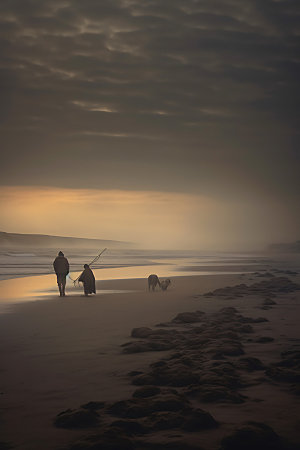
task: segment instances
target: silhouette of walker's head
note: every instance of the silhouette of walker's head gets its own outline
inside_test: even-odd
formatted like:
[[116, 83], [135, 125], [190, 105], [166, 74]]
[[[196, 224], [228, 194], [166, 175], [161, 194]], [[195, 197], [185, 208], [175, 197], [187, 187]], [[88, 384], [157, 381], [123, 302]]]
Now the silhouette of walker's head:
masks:
[[84, 267], [85, 269], [90, 267], [89, 266], [88, 264], [84, 264]]
[[58, 255], [60, 256], [64, 256], [64, 253], [61, 251], [59, 251]]

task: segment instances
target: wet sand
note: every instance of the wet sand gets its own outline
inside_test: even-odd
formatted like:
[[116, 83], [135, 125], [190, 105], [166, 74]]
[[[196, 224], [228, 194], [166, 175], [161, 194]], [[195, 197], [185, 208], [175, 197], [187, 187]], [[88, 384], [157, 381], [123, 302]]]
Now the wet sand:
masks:
[[[90, 441], [82, 440], [83, 436], [96, 435], [103, 441], [103, 433], [120, 417], [111, 415], [108, 411], [118, 400], [131, 400], [134, 392], [144, 384], [136, 385], [137, 379], [127, 374], [137, 371], [146, 378], [154, 370], [148, 365], [162, 362], [168, 366], [169, 380], [173, 379], [174, 373], [182, 372], [183, 356], [189, 357], [194, 365], [187, 369], [196, 376], [193, 382], [180, 383], [157, 380], [153, 374], [145, 385], [153, 384], [161, 389], [160, 397], [167, 395], [165, 389], [174, 389], [183, 401], [183, 407], [193, 416], [193, 408], [201, 408], [212, 416], [219, 426], [206, 429], [189, 430], [181, 426], [179, 417], [177, 426], [160, 430], [147, 424], [147, 433], [134, 435], [117, 428], [118, 437], [124, 437], [118, 448], [145, 448], [143, 442], [157, 446], [163, 442], [186, 442], [195, 448], [218, 449], [222, 438], [249, 420], [259, 421], [273, 428], [276, 433], [293, 444], [300, 443], [299, 431], [299, 397], [295, 386], [299, 376], [296, 356], [288, 364], [293, 364], [293, 375], [280, 372], [283, 351], [299, 351], [299, 289], [275, 292], [269, 285], [264, 292], [211, 292], [216, 289], [245, 283], [250, 285], [264, 280], [249, 275], [174, 277], [168, 292], [147, 292], [146, 279], [109, 280], [96, 283], [100, 294], [87, 298], [83, 296], [51, 297], [45, 300], [15, 305], [8, 313], [0, 316], [1, 356], [1, 440], [12, 444], [13, 448], [27, 450], [49, 450], [69, 448], [77, 441], [85, 442], [81, 448], [92, 448]], [[232, 385], [229, 390], [229, 397], [224, 399], [224, 388], [216, 401], [203, 401], [204, 395], [196, 381], [203, 370], [211, 380], [209, 386], [213, 386], [212, 363], [231, 363], [236, 377], [244, 380], [242, 385]], [[106, 402], [106, 409], [95, 412], [104, 424], [85, 428], [53, 426], [58, 414], [68, 409], [81, 412], [80, 406], [92, 401]], [[153, 345], [153, 338], [131, 338], [132, 328], [171, 329], [170, 339], [155, 339], [155, 345], [160, 342], [167, 343], [170, 349], [159, 351], [148, 351]], [[173, 323], [172, 319], [179, 313], [198, 311], [205, 313], [199, 322]], [[253, 328], [251, 333], [242, 333], [233, 327], [241, 326], [237, 314], [249, 318], [265, 317], [267, 321], [247, 324]], [[229, 354], [216, 348], [217, 344], [228, 345], [224, 332], [232, 331], [231, 346], [242, 349], [243, 353]], [[196, 343], [197, 352], [192, 351], [191, 333], [196, 326], [198, 334], [204, 333], [208, 339], [205, 344]], [[260, 369], [251, 370], [240, 358], [256, 358], [263, 364]], [[225, 307], [235, 307], [237, 312], [226, 321], [220, 312]], [[232, 393], [236, 398], [245, 396], [245, 401], [236, 404], [230, 397]], [[136, 352], [130, 352], [138, 342], [143, 346]], [[145, 426], [145, 418], [141, 417], [136, 421]], [[299, 275], [288, 278], [299, 283]], [[263, 303], [273, 298], [273, 306]], [[152, 411], [147, 420], [155, 420]], [[105, 295], [105, 291], [121, 291]], [[219, 326], [214, 325], [216, 320], [220, 321]], [[175, 353], [182, 355], [176, 360]]]

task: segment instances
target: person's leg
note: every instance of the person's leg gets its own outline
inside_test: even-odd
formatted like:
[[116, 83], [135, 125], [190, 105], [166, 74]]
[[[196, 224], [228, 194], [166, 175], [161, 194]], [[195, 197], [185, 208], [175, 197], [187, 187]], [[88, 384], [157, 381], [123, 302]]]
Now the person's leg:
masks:
[[67, 276], [63, 275], [62, 280], [62, 296], [65, 296], [65, 291], [66, 281], [66, 277]]
[[61, 285], [61, 283], [60, 274], [57, 274], [57, 283], [59, 291], [60, 296], [62, 296]]

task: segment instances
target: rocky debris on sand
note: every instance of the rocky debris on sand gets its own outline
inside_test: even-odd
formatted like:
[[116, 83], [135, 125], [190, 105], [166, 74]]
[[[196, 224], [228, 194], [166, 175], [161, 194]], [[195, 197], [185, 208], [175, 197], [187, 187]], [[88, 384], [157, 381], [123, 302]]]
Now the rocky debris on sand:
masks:
[[[278, 382], [294, 383], [299, 384], [300, 382], [300, 350], [293, 348], [280, 354], [282, 358], [279, 362], [274, 363], [268, 367], [266, 371], [266, 375], [272, 379]], [[295, 386], [292, 388], [295, 389]]]
[[[266, 322], [265, 318], [244, 317], [236, 308], [226, 307], [217, 312], [208, 314], [201, 311], [180, 313], [171, 321], [152, 328], [148, 327], [134, 328], [131, 333], [132, 341], [121, 346], [123, 353], [143, 352], [159, 350], [170, 350], [163, 358], [149, 365], [148, 369], [129, 372], [132, 384], [137, 386], [131, 397], [112, 403], [93, 401], [85, 404], [78, 410], [66, 410], [55, 418], [55, 426], [67, 428], [83, 428], [93, 426], [94, 434], [72, 445], [68, 450], [200, 450], [200, 447], [184, 443], [185, 437], [218, 427], [220, 423], [209, 412], [199, 408], [199, 403], [224, 403], [239, 404], [249, 400], [240, 390], [248, 386], [253, 386], [254, 374], [262, 370], [275, 381], [292, 380], [295, 392], [299, 373], [299, 352], [293, 350], [283, 353], [281, 361], [266, 368], [260, 359], [245, 354], [245, 342], [269, 342], [271, 338], [265, 336], [252, 340], [248, 338], [249, 334]], [[222, 440], [221, 450], [249, 449], [280, 450], [281, 441], [275, 432], [266, 425], [252, 422], [244, 425]], [[268, 299], [281, 290], [291, 289], [289, 279], [273, 278], [272, 283], [277, 280], [272, 291], [266, 285], [270, 280], [252, 285]], [[238, 292], [248, 292], [248, 285], [239, 285]], [[168, 439], [167, 432], [172, 436], [172, 440]]]
[[185, 409], [188, 405], [188, 400], [183, 396], [179, 395], [176, 391], [170, 392], [162, 393], [150, 398], [133, 398], [116, 402], [107, 409], [107, 413], [120, 418], [130, 418], [134, 419], [144, 417], [156, 412], [163, 411], [177, 411]]
[[234, 286], [230, 287], [220, 288], [208, 293], [204, 294], [204, 296], [209, 297], [217, 296], [218, 297], [242, 297], [250, 295], [270, 296], [270, 295], [274, 296], [276, 294], [293, 292], [300, 289], [300, 285], [291, 281], [288, 277], [275, 277], [268, 280], [262, 281], [251, 285], [241, 284]]
[[164, 351], [174, 349], [181, 349], [188, 345], [189, 349], [196, 348], [211, 354], [212, 358], [223, 358], [226, 356], [238, 356], [244, 353], [243, 347], [240, 341], [240, 334], [252, 333], [254, 328], [249, 324], [255, 324], [268, 321], [263, 317], [254, 318], [241, 316], [235, 308], [231, 307], [224, 307], [219, 312], [208, 315], [200, 311], [179, 313], [171, 322], [161, 324], [169, 329], [153, 329], [146, 327], [132, 329], [131, 336], [140, 339], [122, 344], [122, 353], [136, 353], [152, 351]]
[[[148, 445], [149, 441], [145, 442], [140, 439], [145, 435], [155, 436], [159, 431], [176, 430], [183, 432], [195, 433], [215, 428], [220, 425], [210, 413], [202, 409], [193, 407], [185, 394], [179, 392], [175, 389], [149, 387], [138, 391], [151, 393], [151, 396], [145, 397], [133, 396], [127, 400], [123, 400], [110, 404], [105, 404], [101, 410], [101, 421], [98, 421], [98, 415], [93, 409], [68, 410], [58, 415], [55, 421], [56, 426], [64, 428], [82, 428], [90, 425], [82, 423], [82, 416], [79, 421], [79, 412], [89, 413], [97, 417], [97, 422], [94, 434], [71, 445], [68, 450], [127, 449], [125, 450], [155, 448]], [[182, 445], [178, 440], [174, 443], [170, 442], [163, 448], [194, 449], [199, 448]], [[85, 404], [93, 407], [95, 402]]]
[[[241, 315], [236, 308], [226, 307], [215, 313], [207, 314], [199, 311], [179, 314], [172, 322], [165, 324], [169, 326], [177, 327], [174, 331], [174, 339], [171, 338], [173, 329], [168, 329], [171, 343], [175, 352], [169, 356], [150, 365], [148, 371], [141, 373], [131, 373], [132, 384], [145, 387], [145, 394], [150, 385], [150, 394], [153, 387], [170, 387], [182, 389], [188, 398], [196, 398], [202, 402], [243, 403], [247, 398], [238, 392], [240, 388], [247, 386], [247, 374], [257, 370], [261, 370], [265, 368], [262, 362], [256, 358], [244, 356], [243, 335], [253, 331], [252, 325], [266, 322], [266, 318], [252, 318]], [[152, 341], [152, 333], [150, 328], [147, 332], [147, 337], [144, 342]]]
[[262, 423], [253, 422], [249, 422], [243, 426], [239, 428], [232, 434], [222, 439], [221, 444], [221, 450], [283, 450], [285, 448], [280, 438], [274, 431], [271, 427]]
[[192, 388], [187, 391], [187, 395], [194, 399], [196, 399], [206, 403], [226, 403], [239, 404], [244, 403], [247, 398], [246, 396], [242, 395], [234, 390], [222, 385], [214, 384], [208, 384], [210, 383], [204, 385]]

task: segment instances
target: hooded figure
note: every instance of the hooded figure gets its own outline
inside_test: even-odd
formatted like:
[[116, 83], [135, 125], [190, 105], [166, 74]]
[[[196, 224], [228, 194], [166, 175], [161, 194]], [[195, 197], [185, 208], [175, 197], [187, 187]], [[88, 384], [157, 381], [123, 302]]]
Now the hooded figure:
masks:
[[68, 260], [64, 256], [63, 252], [60, 251], [58, 255], [54, 261], [53, 264], [54, 269], [57, 276], [57, 283], [59, 288], [60, 296], [65, 296], [65, 292], [66, 278], [69, 272], [69, 264]]
[[84, 292], [87, 297], [89, 294], [96, 293], [95, 278], [93, 273], [88, 264], [84, 264], [84, 270], [80, 276], [78, 282], [83, 282]]

